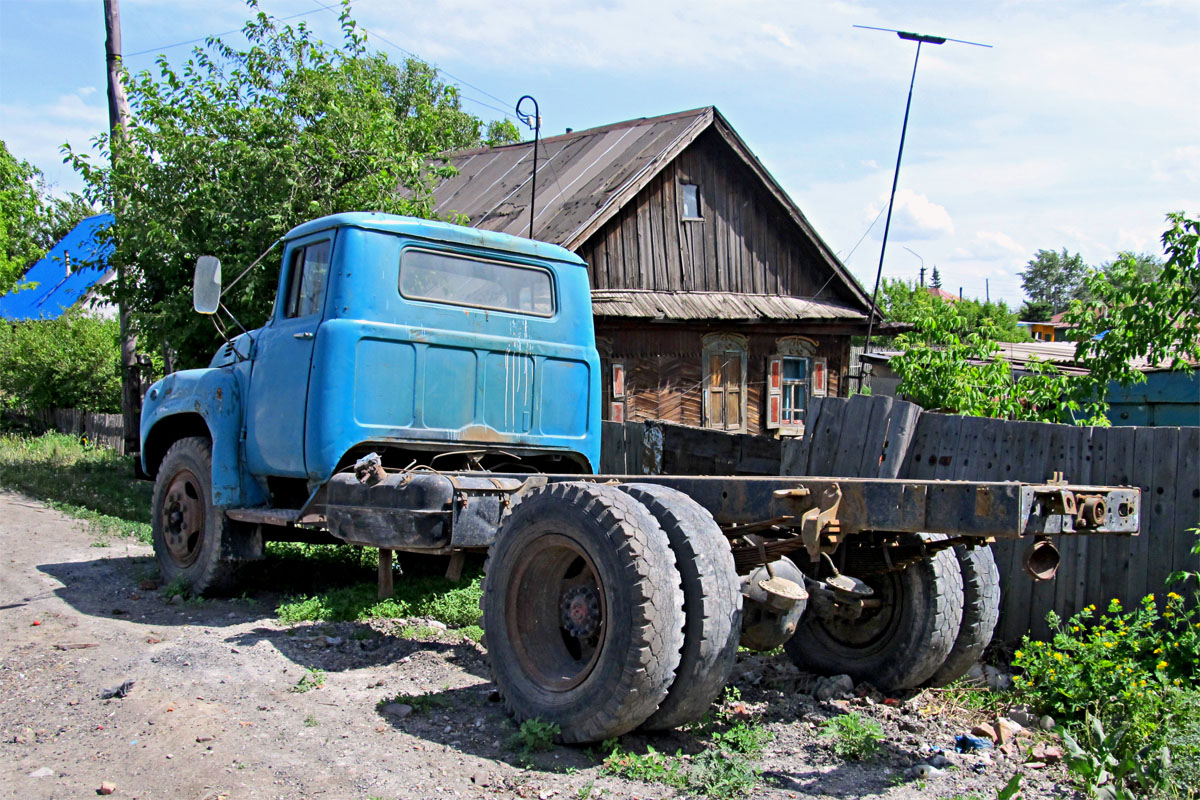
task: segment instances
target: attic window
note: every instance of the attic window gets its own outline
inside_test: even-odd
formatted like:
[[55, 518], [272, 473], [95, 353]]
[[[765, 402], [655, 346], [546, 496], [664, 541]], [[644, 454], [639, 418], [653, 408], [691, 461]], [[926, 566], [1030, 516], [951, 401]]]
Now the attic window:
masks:
[[684, 219], [701, 219], [701, 214], [699, 193], [697, 184], [681, 184], [682, 210], [682, 215]]

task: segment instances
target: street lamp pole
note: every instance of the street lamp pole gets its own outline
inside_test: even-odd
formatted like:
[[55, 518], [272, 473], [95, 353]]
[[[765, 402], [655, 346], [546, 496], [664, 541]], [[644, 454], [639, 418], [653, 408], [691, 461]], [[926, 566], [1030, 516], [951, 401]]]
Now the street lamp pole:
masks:
[[943, 37], [868, 26], [855, 25], [856, 28], [894, 32], [903, 40], [918, 42], [906, 104], [898, 153], [893, 178], [875, 283], [873, 292], [864, 353], [869, 353], [877, 307], [877, 300], [898, 180], [911, 106], [913, 91], [922, 44], [941, 45], [948, 41], [990, 48], [990, 45]]

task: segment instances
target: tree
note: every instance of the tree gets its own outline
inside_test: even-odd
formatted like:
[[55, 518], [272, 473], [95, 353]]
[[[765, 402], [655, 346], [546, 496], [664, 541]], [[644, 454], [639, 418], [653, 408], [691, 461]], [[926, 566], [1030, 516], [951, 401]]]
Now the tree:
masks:
[[1170, 225], [1161, 237], [1166, 259], [1159, 264], [1156, 280], [1145, 280], [1148, 260], [1125, 252], [1103, 270], [1090, 270], [1082, 282], [1089, 301], [1075, 300], [1063, 320], [1075, 327], [1071, 334], [1076, 340], [1076, 362], [1089, 371], [1088, 381], [1079, 383], [1075, 395], [1095, 418], [1108, 409], [1105, 400], [1111, 381], [1126, 386], [1146, 380], [1144, 374], [1130, 362], [1142, 358], [1151, 366], [1167, 366], [1181, 370], [1200, 360], [1200, 265], [1197, 261], [1197, 246], [1200, 241], [1200, 221], [1178, 212], [1167, 215]]
[[1029, 333], [1017, 325], [1018, 317], [1011, 312], [1003, 301], [985, 302], [969, 299], [950, 301], [931, 293], [919, 286], [899, 280], [884, 279], [881, 285], [881, 299], [880, 304], [885, 319], [895, 322], [917, 323], [930, 314], [935, 307], [949, 303], [957, 306], [959, 315], [964, 320], [963, 329], [967, 330], [987, 322], [993, 328], [995, 340], [1005, 342], [1022, 342], [1030, 340]]
[[4, 142], [0, 141], [0, 296], [10, 290], [29, 266], [44, 255], [47, 250], [81, 220], [95, 212], [83, 198], [76, 194], [59, 197], [52, 196], [40, 170], [26, 161], [15, 159]]
[[[1135, 254], [1131, 251], [1122, 251], [1112, 260], [1100, 266], [1098, 270], [1111, 284], [1123, 281], [1130, 282], [1126, 288], [1131, 288], [1135, 285], [1158, 280], [1164, 267], [1160, 256], [1150, 253]], [[1081, 283], [1073, 296], [1087, 303], [1094, 299], [1085, 283]], [[1126, 269], [1126, 265], [1133, 265], [1132, 273]]]
[[1009, 363], [1002, 358], [997, 347], [999, 329], [989, 316], [973, 320], [964, 311], [964, 304], [939, 301], [920, 307], [922, 313], [914, 321], [915, 331], [897, 336], [896, 345], [904, 351], [888, 363], [901, 379], [898, 389], [899, 394], [927, 409], [965, 415], [1050, 422], [1068, 422], [1075, 403], [1065, 400], [1070, 380], [1051, 364], [1034, 361], [1027, 366], [1025, 375], [1014, 375]]
[[932, 268], [931, 287], [937, 289], [942, 289], [942, 282], [939, 271], [936, 265]]
[[1018, 273], [1022, 279], [1022, 287], [1031, 301], [1049, 303], [1053, 314], [1066, 310], [1079, 287], [1087, 270], [1087, 266], [1079, 254], [1070, 255], [1064, 247], [1061, 253], [1045, 250], [1038, 250], [1034, 257], [1028, 262], [1026, 270]]
[[1035, 322], [1049, 322], [1054, 313], [1053, 308], [1049, 302], [1043, 301], [1028, 301], [1027, 299], [1018, 313], [1021, 320]]
[[[200, 254], [217, 254], [235, 275], [296, 224], [321, 215], [352, 210], [373, 210], [432, 218], [432, 188], [452, 171], [443, 152], [481, 144], [482, 122], [462, 109], [456, 89], [437, 80], [436, 69], [413, 58], [398, 66], [379, 53], [369, 53], [344, 1], [341, 15], [342, 39], [337, 49], [316, 39], [305, 25], [284, 26], [260, 12], [243, 27], [249, 45], [242, 51], [212, 37], [178, 68], [160, 56], [156, 75], [147, 71], [125, 78], [132, 112], [127, 136], [118, 143], [99, 135], [95, 145], [109, 165], [67, 148], [68, 158], [84, 177], [92, 199], [124, 198], [112, 230], [113, 260], [127, 271], [121, 299], [131, 311], [136, 331], [152, 342], [169, 340], [184, 367], [206, 362], [217, 340], [213, 324], [191, 312], [190, 290], [192, 265]], [[222, 302], [247, 328], [262, 324], [269, 313], [280, 266], [277, 253], [228, 292]], [[500, 137], [516, 132], [512, 125], [490, 127], [488, 135]]]

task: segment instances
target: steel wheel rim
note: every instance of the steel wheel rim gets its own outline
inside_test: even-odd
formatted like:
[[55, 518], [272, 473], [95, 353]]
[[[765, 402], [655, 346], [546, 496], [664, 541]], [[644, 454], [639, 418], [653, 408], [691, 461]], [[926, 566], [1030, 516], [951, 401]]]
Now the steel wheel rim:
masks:
[[175, 565], [182, 568], [188, 567], [196, 561], [203, 544], [206, 516], [202, 484], [192, 472], [185, 469], [178, 472], [173, 476], [165, 492], [160, 522], [168, 556]]
[[827, 635], [839, 645], [857, 650], [871, 650], [884, 646], [896, 632], [903, 610], [902, 603], [903, 593], [900, 573], [890, 572], [878, 579], [871, 579], [867, 581], [874, 591], [873, 599], [879, 599], [879, 606], [866, 608], [858, 619], [853, 621], [832, 617], [820, 617], [820, 625]]
[[526, 546], [516, 557], [519, 567], [510, 578], [505, 611], [508, 635], [523, 672], [540, 689], [552, 692], [566, 692], [580, 685], [591, 675], [600, 659], [607, 633], [607, 603], [603, 583], [592, 559], [577, 541], [559, 534], [546, 534]]

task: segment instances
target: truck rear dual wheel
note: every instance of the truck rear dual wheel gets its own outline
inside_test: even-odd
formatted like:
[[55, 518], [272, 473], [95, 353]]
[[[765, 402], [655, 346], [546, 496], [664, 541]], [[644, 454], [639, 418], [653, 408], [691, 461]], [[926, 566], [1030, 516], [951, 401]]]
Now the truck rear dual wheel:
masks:
[[531, 490], [515, 504], [499, 528], [487, 560], [483, 588], [483, 621], [493, 675], [508, 709], [519, 722], [534, 718], [560, 726], [559, 740], [568, 743], [599, 741], [632, 731], [659, 708], [675, 678], [683, 645], [684, 597], [668, 537], [647, 507], [615, 487], [581, 482], [559, 482]]
[[211, 442], [205, 437], [188, 437], [176, 441], [167, 452], [157, 473], [152, 498], [152, 540], [156, 558], [164, 581], [167, 585], [181, 583], [193, 594], [211, 593], [231, 588], [237, 563], [222, 558], [223, 540], [233, 534], [233, 524], [212, 502]]
[[[810, 606], [793, 637], [785, 645], [786, 652], [800, 668], [821, 674], [848, 674], [856, 681], [868, 681], [885, 691], [898, 691], [923, 685], [945, 663], [957, 640], [963, 615], [962, 573], [953, 550], [944, 550], [900, 570], [867, 579], [881, 604], [865, 609], [859, 618], [852, 620], [821, 613]], [[901, 544], [917, 544], [923, 537], [918, 534], [903, 534]], [[925, 540], [941, 538], [925, 534]]]
[[646, 507], [666, 532], [675, 557], [683, 588], [684, 643], [680, 662], [666, 699], [641, 727], [648, 730], [666, 730], [700, 719], [723, 690], [736, 659], [741, 632], [742, 600], [739, 581], [728, 540], [707, 510], [678, 490], [654, 484], [622, 484], [620, 489], [636, 499]]
[[928, 682], [933, 686], [945, 686], [968, 672], [973, 665], [979, 661], [991, 640], [998, 620], [1000, 607], [1000, 588], [999, 573], [990, 546], [972, 548], [959, 545], [952, 548], [961, 571], [963, 598], [963, 612], [961, 624], [950, 654]]

